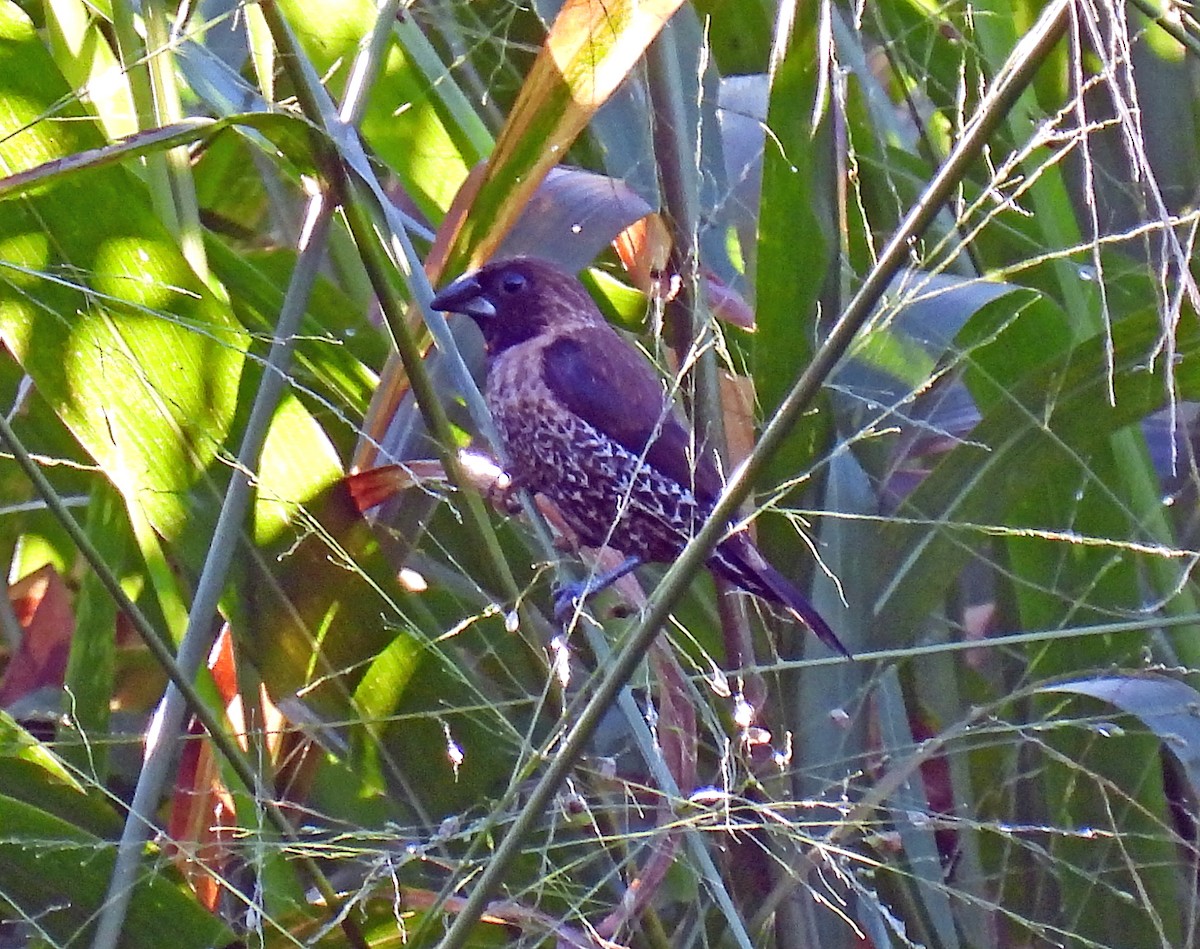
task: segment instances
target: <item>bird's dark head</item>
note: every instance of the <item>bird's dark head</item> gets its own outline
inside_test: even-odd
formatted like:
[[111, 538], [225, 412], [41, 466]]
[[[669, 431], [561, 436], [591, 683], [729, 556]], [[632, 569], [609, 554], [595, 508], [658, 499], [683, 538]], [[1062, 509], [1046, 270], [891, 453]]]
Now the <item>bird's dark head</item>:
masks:
[[603, 322], [603, 318], [590, 297], [577, 279], [547, 261], [520, 257], [496, 261], [460, 277], [434, 296], [431, 305], [434, 309], [460, 313], [471, 317], [482, 330], [489, 351], [492, 355], [549, 331]]

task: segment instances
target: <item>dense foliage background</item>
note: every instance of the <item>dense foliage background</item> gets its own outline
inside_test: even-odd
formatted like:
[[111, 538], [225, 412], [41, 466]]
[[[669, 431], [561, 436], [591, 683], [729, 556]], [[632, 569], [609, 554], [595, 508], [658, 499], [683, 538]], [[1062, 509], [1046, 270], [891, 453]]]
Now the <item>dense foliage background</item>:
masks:
[[[160, 0], [0, 0], [0, 546], [10, 586], [0, 617], [0, 946], [779, 946], [1190, 946], [1200, 919], [1195, 813], [1200, 774], [1195, 404], [1200, 395], [1200, 332], [1192, 262], [1197, 220], [1196, 22], [1184, 6], [1105, 2], [661, 0], [261, 0], [166, 5]], [[547, 504], [514, 507], [495, 490], [474, 327], [427, 310], [432, 287], [490, 256], [535, 253], [580, 273], [604, 310], [652, 355], [699, 428], [723, 447], [731, 494], [771, 560], [800, 583], [856, 656], [848, 662], [700, 572], [701, 547], [593, 601], [561, 631], [549, 611], [553, 584], [610, 562], [612, 551], [572, 551]]]

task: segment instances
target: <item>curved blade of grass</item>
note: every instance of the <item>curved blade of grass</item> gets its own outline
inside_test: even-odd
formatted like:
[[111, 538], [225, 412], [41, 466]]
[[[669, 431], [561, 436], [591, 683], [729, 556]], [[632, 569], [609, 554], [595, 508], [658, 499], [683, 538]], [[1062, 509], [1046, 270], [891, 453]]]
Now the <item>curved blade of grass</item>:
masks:
[[180, 146], [207, 140], [227, 128], [245, 128], [262, 134], [256, 141], [266, 146], [275, 155], [286, 154], [303, 174], [315, 174], [315, 168], [310, 162], [312, 151], [306, 136], [313, 131], [312, 127], [291, 115], [259, 112], [234, 115], [219, 119], [192, 117], [161, 127], [135, 133], [114, 143], [76, 150], [0, 179], [0, 199], [12, 199], [41, 189], [61, 178], [88, 169], [98, 169]]
[[1186, 683], [1157, 674], [1132, 676], [1104, 676], [1084, 680], [1050, 683], [1035, 690], [1041, 693], [1067, 693], [1087, 696], [1107, 703], [1138, 718], [1180, 762], [1184, 769], [1194, 794], [1200, 795], [1200, 721], [1195, 712], [1200, 705], [1200, 693]]

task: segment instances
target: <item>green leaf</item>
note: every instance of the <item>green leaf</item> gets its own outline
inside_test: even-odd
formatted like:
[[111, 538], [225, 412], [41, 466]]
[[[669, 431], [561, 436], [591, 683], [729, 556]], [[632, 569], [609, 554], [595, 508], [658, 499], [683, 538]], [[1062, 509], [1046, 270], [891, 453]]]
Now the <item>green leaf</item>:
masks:
[[1147, 673], [1143, 675], [1109, 676], [1062, 682], [1053, 682], [1038, 688], [1038, 692], [1047, 694], [1066, 693], [1087, 696], [1106, 703], [1138, 718], [1180, 762], [1184, 769], [1194, 794], [1200, 797], [1200, 721], [1195, 713], [1200, 706], [1200, 693], [1186, 683], [1160, 675]]
[[42, 744], [17, 723], [6, 711], [0, 709], [0, 758], [11, 760], [18, 760], [40, 767], [49, 778], [81, 793], [83, 788], [73, 777], [62, 762]]
[[63, 762], [46, 746], [38, 741], [5, 712], [0, 711], [0, 786], [9, 797], [37, 807], [92, 833], [107, 836], [119, 834], [121, 824], [117, 814], [102, 795], [89, 793], [70, 773]]
[[[819, 313], [821, 301], [834, 310], [838, 303], [826, 293], [830, 267], [838, 251], [833, 207], [828, 123], [815, 118], [824, 111], [827, 92], [821, 81], [827, 64], [815, 18], [798, 14], [787, 34], [776, 38], [766, 124], [771, 133], [764, 153], [757, 247], [754, 259], [756, 310], [756, 330], [753, 340], [752, 367], [757, 397], [765, 417], [776, 408], [813, 355], [819, 317], [833, 318], [833, 312]], [[801, 419], [759, 481], [770, 488], [791, 482], [808, 472], [832, 436], [831, 416], [823, 399]], [[795, 548], [796, 538], [790, 526], [765, 520], [760, 526], [759, 542], [770, 559], [780, 561]]]
[[[195, 510], [187, 498], [218, 455], [233, 415], [246, 336], [192, 270], [151, 210], [141, 181], [121, 167], [105, 167], [61, 179], [46, 191], [8, 204], [0, 218], [0, 336], [37, 384], [38, 389], [130, 504], [141, 508], [154, 528], [169, 539], [195, 525]], [[75, 102], [29, 23], [8, 3], [0, 4], [0, 39], [5, 51], [4, 69], [0, 69], [0, 165], [11, 171], [102, 146], [100, 133]]]
[[[995, 387], [996, 402], [967, 440], [952, 450], [902, 505], [900, 520], [883, 526], [888, 559], [883, 574], [892, 578], [875, 603], [874, 613], [897, 635], [911, 635], [917, 622], [942, 598], [972, 554], [972, 542], [991, 534], [1062, 528], [1070, 538], [1071, 524], [1025, 524], [1013, 516], [1024, 499], [1038, 497], [1059, 484], [1077, 485], [1087, 475], [1089, 461], [1105, 448], [1107, 438], [1165, 404], [1168, 393], [1163, 359], [1147, 362], [1162, 332], [1155, 313], [1145, 311], [1114, 326], [1112, 343], [1117, 359], [1113, 378], [1116, 403], [1109, 403], [1106, 363], [1109, 340], [1100, 335], [1057, 354], [1009, 387]], [[1185, 323], [1179, 327], [1176, 365], [1169, 367], [1182, 398], [1200, 394], [1200, 333]], [[1083, 550], [1094, 540], [1080, 534], [1077, 542]], [[1002, 342], [994, 342], [998, 359], [1007, 351]], [[1120, 536], [1110, 542], [1099, 537], [1100, 545], [1120, 545]]]
[[[0, 899], [59, 945], [87, 943], [96, 913], [104, 901], [116, 847], [35, 806], [0, 793]], [[170, 934], [170, 945], [184, 949], [223, 945], [234, 939], [234, 934], [218, 919], [212, 916], [187, 892], [160, 872], [150, 872], [137, 881], [119, 947], [126, 949], [162, 947], [165, 932]]]

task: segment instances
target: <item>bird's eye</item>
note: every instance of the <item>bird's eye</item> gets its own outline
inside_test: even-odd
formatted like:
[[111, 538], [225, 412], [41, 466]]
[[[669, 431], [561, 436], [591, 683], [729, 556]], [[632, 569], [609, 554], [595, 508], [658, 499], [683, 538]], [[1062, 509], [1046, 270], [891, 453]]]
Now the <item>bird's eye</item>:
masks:
[[525, 288], [527, 281], [523, 274], [512, 272], [504, 275], [501, 282], [502, 289], [507, 293], [512, 294], [516, 294]]

